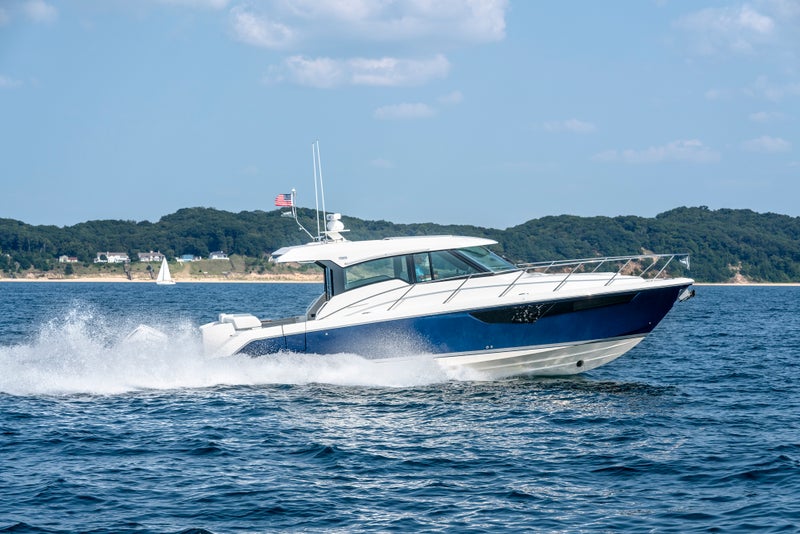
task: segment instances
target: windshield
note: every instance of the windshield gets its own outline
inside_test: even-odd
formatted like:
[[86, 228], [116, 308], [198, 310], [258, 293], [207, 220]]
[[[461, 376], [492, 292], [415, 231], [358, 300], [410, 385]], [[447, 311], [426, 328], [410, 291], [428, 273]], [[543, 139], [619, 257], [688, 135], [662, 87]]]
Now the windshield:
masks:
[[459, 251], [471, 260], [485, 268], [489, 271], [496, 272], [516, 269], [516, 266], [484, 247], [479, 247], [460, 248]]

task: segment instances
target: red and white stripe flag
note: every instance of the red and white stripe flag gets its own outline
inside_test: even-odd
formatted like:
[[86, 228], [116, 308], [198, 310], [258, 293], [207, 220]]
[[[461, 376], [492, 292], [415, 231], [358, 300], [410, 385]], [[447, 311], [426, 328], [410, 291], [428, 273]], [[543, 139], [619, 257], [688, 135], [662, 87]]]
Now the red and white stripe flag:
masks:
[[293, 201], [292, 194], [278, 194], [275, 200], [275, 206], [284, 207], [293, 207]]

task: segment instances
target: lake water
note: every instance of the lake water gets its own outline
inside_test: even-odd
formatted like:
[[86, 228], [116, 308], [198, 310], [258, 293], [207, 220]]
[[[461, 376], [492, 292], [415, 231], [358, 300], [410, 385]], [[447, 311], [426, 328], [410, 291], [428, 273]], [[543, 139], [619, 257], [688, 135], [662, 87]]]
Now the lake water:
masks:
[[[800, 527], [800, 287], [697, 287], [697, 298], [677, 304], [661, 325], [634, 350], [611, 364], [578, 377], [550, 379], [523, 378], [495, 381], [448, 375], [432, 362], [375, 364], [349, 354], [322, 359], [301, 355], [213, 360], [202, 358], [196, 327], [223, 312], [250, 311], [267, 318], [300, 313], [321, 288], [312, 284], [180, 284], [170, 287], [130, 283], [5, 283], [0, 283], [0, 532], [266, 532], [451, 531], [672, 532], [752, 530], [797, 531]], [[167, 343], [125, 341], [124, 335], [141, 322], [171, 332]]]

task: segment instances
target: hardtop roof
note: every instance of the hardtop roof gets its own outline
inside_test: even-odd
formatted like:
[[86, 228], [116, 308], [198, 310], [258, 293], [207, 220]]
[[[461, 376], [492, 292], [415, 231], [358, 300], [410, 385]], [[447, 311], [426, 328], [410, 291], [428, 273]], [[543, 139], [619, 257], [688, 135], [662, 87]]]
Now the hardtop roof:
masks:
[[341, 267], [345, 267], [373, 259], [409, 254], [455, 249], [496, 244], [495, 240], [483, 238], [464, 236], [433, 236], [396, 237], [377, 240], [355, 241], [314, 242], [303, 245], [284, 247], [272, 253], [272, 260], [278, 263], [311, 263], [321, 261], [331, 262]]

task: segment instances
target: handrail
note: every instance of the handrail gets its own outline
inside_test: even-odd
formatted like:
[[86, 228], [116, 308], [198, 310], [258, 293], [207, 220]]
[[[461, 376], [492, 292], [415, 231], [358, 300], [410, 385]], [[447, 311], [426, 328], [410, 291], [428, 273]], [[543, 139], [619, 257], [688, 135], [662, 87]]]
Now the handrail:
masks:
[[[624, 256], [616, 256], [548, 261], [521, 264], [516, 265], [528, 272], [536, 272], [547, 273], [550, 269], [557, 268], [568, 270], [564, 279], [552, 290], [557, 291], [567, 284], [574, 273], [592, 265], [596, 266], [589, 272], [594, 273], [605, 263], [612, 262], [624, 263], [615, 271], [608, 271], [613, 273], [604, 286], [609, 285], [631, 265], [643, 260], [650, 260], [650, 264], [637, 275], [643, 277], [655, 266], [660, 262], [665, 262], [655, 275], [646, 279], [651, 280], [659, 279], [670, 263], [676, 259], [688, 266], [689, 262], [689, 253], [674, 253], [672, 254], [648, 254]], [[504, 295], [516, 284], [517, 280], [513, 280], [503, 293]]]
[[[589, 273], [608, 274], [610, 279], [603, 285], [610, 285], [631, 266], [635, 266], [637, 261], [650, 260], [650, 264], [643, 268], [638, 276], [643, 277], [659, 262], [664, 261], [664, 265], [655, 274], [646, 280], [654, 280], [660, 278], [670, 263], [676, 259], [688, 268], [689, 260], [689, 253], [676, 253], [674, 254], [650, 254], [623, 256], [614, 256], [540, 262], [518, 264], [519, 273], [504, 289], [496, 298], [501, 298], [510, 292], [526, 273], [539, 272], [543, 274], [554, 268], [564, 269], [566, 276], [558, 282], [553, 291], [558, 291], [567, 284], [575, 273], [589, 266], [595, 266]], [[393, 310], [403, 302], [418, 284], [410, 284], [407, 288], [395, 287], [378, 294], [383, 295], [399, 291], [400, 295], [388, 306], [387, 311]], [[450, 292], [443, 304], [449, 303], [457, 294], [461, 292], [469, 281], [479, 277], [483, 274], [491, 275], [493, 273], [482, 273], [477, 275], [466, 276], [457, 287]], [[376, 296], [371, 295], [331, 312], [330, 316], [352, 308]], [[604, 263], [617, 262], [623, 264], [615, 271], [604, 271], [598, 273], [598, 270]], [[441, 280], [424, 283], [427, 284], [447, 281]]]

